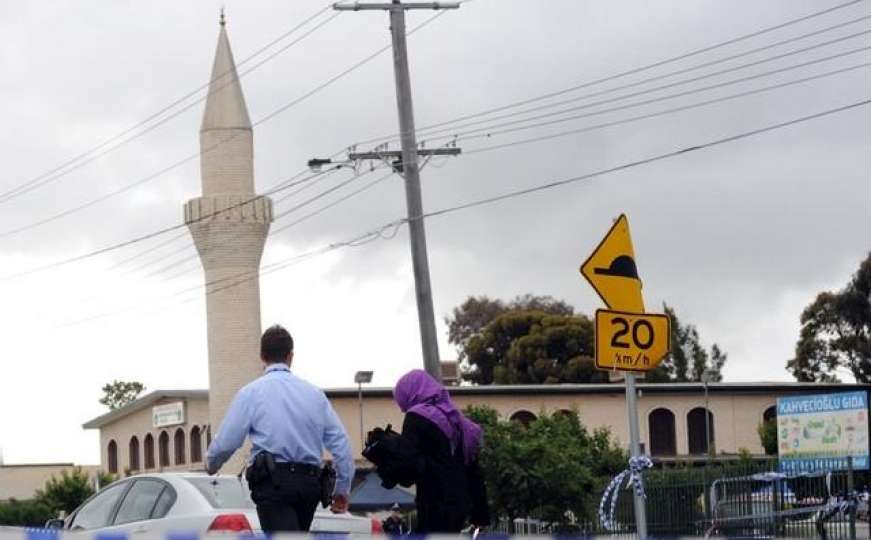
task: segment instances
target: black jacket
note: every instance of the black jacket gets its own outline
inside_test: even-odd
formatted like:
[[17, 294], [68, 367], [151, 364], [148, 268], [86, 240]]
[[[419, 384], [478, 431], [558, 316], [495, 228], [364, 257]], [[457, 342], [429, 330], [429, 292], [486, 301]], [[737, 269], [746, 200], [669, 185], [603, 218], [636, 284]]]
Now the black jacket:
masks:
[[418, 516], [416, 533], [457, 533], [470, 521], [477, 525], [489, 525], [490, 519], [486, 496], [486, 490], [477, 460], [468, 465], [464, 463], [462, 448], [452, 454], [450, 440], [432, 421], [414, 413], [409, 413], [405, 416], [400, 441], [396, 441], [394, 445], [398, 450], [382, 463], [377, 463], [379, 474], [386, 485], [399, 483], [404, 486], [417, 485], [416, 500]]

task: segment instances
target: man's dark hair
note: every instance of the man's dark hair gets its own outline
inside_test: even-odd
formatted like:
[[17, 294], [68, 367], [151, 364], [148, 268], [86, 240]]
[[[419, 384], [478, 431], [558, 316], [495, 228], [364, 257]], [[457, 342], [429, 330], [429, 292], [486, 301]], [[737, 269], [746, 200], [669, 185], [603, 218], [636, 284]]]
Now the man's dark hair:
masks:
[[293, 339], [288, 331], [280, 325], [273, 325], [264, 332], [261, 339], [261, 357], [265, 362], [270, 363], [286, 362], [288, 356], [293, 350], [294, 345]]

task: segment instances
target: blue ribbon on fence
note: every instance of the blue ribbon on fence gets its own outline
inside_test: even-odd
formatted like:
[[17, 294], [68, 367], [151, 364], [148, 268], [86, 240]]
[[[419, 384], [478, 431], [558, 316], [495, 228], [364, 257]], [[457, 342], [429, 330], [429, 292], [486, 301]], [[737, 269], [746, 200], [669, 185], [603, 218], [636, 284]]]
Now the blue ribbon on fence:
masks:
[[[636, 456], [629, 459], [629, 468], [625, 470], [612, 479], [605, 491], [600, 502], [598, 512], [599, 518], [603, 526], [607, 530], [612, 531], [616, 529], [616, 523], [614, 518], [616, 510], [616, 505], [619, 494], [619, 490], [624, 480], [628, 479], [626, 486], [627, 489], [632, 486], [636, 495], [642, 498], [646, 498], [642, 473], [644, 469], [652, 467], [653, 463], [647, 456]], [[610, 502], [609, 511], [606, 515], [605, 507], [610, 497]]]

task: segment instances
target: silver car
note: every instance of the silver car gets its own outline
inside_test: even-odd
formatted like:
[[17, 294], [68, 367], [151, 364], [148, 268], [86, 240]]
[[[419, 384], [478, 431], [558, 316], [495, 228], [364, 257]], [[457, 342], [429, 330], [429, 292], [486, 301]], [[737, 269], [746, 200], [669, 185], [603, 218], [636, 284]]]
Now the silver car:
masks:
[[[117, 481], [109, 485], [90, 498], [64, 520], [50, 520], [46, 527], [77, 531], [117, 532], [131, 534], [160, 534], [172, 531], [189, 531], [198, 533], [239, 532], [261, 532], [259, 520], [246, 483], [235, 476], [210, 476], [194, 473], [158, 473], [140, 475]], [[369, 534], [380, 531], [380, 521], [347, 514], [335, 514], [319, 506], [311, 528], [311, 532], [338, 533], [360, 533]]]

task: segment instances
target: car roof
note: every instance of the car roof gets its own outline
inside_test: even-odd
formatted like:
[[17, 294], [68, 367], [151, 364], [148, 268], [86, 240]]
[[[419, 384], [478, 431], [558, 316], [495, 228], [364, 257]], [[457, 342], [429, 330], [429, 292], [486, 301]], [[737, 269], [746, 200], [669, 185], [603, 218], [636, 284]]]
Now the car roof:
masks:
[[155, 472], [151, 473], [141, 473], [133, 475], [124, 479], [151, 478], [155, 478], [170, 481], [179, 481], [184, 479], [199, 478], [229, 479], [236, 480], [241, 479], [237, 476], [233, 475], [214, 475], [210, 476], [204, 472]]

